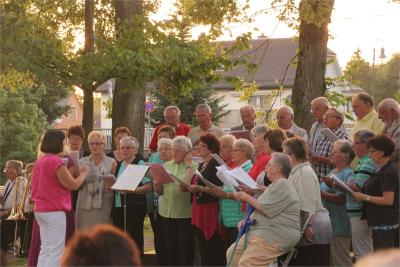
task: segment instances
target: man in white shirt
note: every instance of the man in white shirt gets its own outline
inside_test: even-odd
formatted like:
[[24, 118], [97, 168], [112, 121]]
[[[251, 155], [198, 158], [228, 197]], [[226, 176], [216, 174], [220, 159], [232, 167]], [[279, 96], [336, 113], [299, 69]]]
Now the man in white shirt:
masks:
[[221, 137], [224, 133], [223, 130], [213, 124], [212, 119], [212, 111], [209, 105], [205, 104], [199, 104], [196, 108], [196, 117], [199, 126], [192, 128], [188, 134], [188, 136], [191, 140], [192, 144], [194, 144], [200, 137], [201, 136], [207, 133], [209, 133], [214, 134], [217, 138]]
[[294, 122], [294, 113], [293, 109], [287, 106], [282, 106], [277, 110], [276, 117], [279, 128], [290, 132], [293, 134], [302, 138], [307, 142], [308, 142], [308, 135], [306, 130], [297, 126]]

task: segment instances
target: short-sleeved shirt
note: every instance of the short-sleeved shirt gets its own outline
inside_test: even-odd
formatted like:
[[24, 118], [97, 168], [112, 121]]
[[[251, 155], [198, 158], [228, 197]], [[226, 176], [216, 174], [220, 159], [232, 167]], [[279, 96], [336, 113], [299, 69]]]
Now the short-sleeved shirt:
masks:
[[394, 192], [394, 200], [392, 206], [381, 206], [368, 202], [364, 202], [365, 213], [368, 223], [371, 226], [391, 225], [391, 226], [399, 223], [399, 174], [396, 169], [395, 163], [390, 162], [381, 168], [376, 170], [372, 177], [365, 183], [363, 190], [365, 194], [372, 196], [382, 197], [384, 192]]
[[[322, 199], [323, 206], [329, 211], [329, 215], [331, 222], [332, 226], [332, 230], [333, 236], [340, 237], [349, 237], [351, 234], [351, 230], [350, 221], [347, 215], [345, 203], [341, 204], [337, 204], [327, 200]], [[337, 172], [333, 169], [327, 176], [335, 175], [342, 181], [346, 183], [353, 172], [351, 168], [346, 168], [341, 171]], [[346, 198], [346, 193], [337, 189], [331, 188], [323, 182], [322, 182], [320, 186], [321, 192], [325, 192], [329, 193], [334, 194], [344, 199]]]
[[[149, 147], [150, 151], [153, 152], [157, 150], [158, 135], [159, 129], [163, 126], [167, 125], [168, 124], [164, 123], [155, 128]], [[187, 136], [190, 130], [191, 130], [191, 126], [183, 123], [181, 122], [179, 122], [177, 127], [175, 127], [176, 136]]]
[[[191, 192], [181, 192], [179, 184], [176, 182], [172, 182], [164, 185], [163, 193], [159, 199], [159, 213], [162, 217], [179, 219], [182, 218], [192, 218]], [[186, 174], [186, 167], [185, 162], [177, 163], [174, 160], [164, 163], [164, 167], [170, 172], [178, 178], [184, 181]], [[199, 167], [193, 162], [192, 166], [194, 171]]]
[[362, 130], [369, 130], [373, 132], [377, 135], [377, 134], [381, 133], [384, 127], [384, 123], [378, 118], [378, 114], [375, 110], [371, 110], [370, 112], [361, 119], [357, 119], [355, 122], [353, 127], [350, 133], [350, 140], [354, 142], [354, 135], [357, 131]]
[[298, 242], [300, 238], [300, 211], [299, 200], [295, 189], [291, 183], [285, 178], [281, 178], [268, 186], [264, 192], [256, 200], [261, 204], [264, 215], [256, 210], [251, 216], [251, 220], [256, 220], [256, 224], [250, 227], [249, 235], [256, 235], [261, 237], [271, 244], [275, 244], [276, 240], [280, 242], [280, 247], [282, 251], [287, 251], [293, 248]]
[[[315, 154], [315, 156], [328, 157], [329, 157], [331, 153], [333, 148], [333, 144], [325, 135], [321, 134], [318, 139]], [[318, 162], [313, 165], [316, 167], [316, 171], [322, 176], [326, 176], [332, 169], [333, 165]], [[348, 137], [346, 132], [344, 128], [340, 127], [332, 131], [339, 139], [347, 139]]]
[[[354, 183], [358, 188], [362, 189], [364, 185], [373, 174], [376, 168], [376, 166], [368, 155], [359, 159], [358, 164], [356, 168], [349, 179], [348, 178], [348, 183], [352, 184]], [[362, 213], [363, 205], [363, 201], [358, 201], [350, 194], [346, 194], [346, 206], [347, 212], [349, 217], [360, 217]]]
[[41, 212], [67, 211], [71, 211], [71, 191], [64, 187], [59, 181], [57, 177], [57, 170], [64, 164], [59, 156], [52, 154], [46, 154], [37, 160], [34, 167], [32, 175], [32, 185], [31, 198], [35, 205], [34, 211]]
[[192, 144], [194, 144], [200, 137], [201, 136], [208, 133], [214, 134], [217, 138], [221, 137], [224, 133], [224, 131], [220, 128], [212, 124], [211, 127], [206, 130], [201, 129], [200, 126], [195, 127], [191, 129], [187, 136], [191, 139]]

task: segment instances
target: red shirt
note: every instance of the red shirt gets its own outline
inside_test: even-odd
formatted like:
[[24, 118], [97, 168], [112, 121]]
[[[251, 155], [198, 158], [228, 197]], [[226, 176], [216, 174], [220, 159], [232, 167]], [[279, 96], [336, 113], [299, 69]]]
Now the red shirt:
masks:
[[255, 180], [256, 180], [258, 176], [265, 168], [265, 167], [271, 158], [271, 157], [269, 154], [265, 153], [261, 153], [257, 155], [254, 163], [252, 168], [250, 169], [248, 173], [250, 177], [251, 177]]
[[[150, 151], [153, 152], [157, 151], [158, 133], [159, 129], [163, 126], [167, 124], [165, 123], [163, 123], [155, 128], [151, 141], [149, 147]], [[176, 135], [179, 136], [187, 136], [190, 130], [191, 130], [191, 126], [180, 122], [179, 123], [177, 127], [175, 127]]]

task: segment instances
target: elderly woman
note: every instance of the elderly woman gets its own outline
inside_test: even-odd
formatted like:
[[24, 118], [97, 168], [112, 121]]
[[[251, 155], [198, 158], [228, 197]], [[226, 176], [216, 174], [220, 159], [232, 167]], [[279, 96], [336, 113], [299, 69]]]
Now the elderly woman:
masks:
[[332, 226], [332, 232], [333, 236], [330, 249], [332, 266], [351, 266], [352, 262], [350, 256], [351, 228], [345, 205], [346, 201], [346, 193], [340, 191], [334, 187], [335, 183], [330, 177], [335, 176], [345, 183], [347, 182], [352, 173], [352, 169], [350, 165], [354, 158], [354, 153], [352, 149], [352, 145], [349, 141], [343, 140], [337, 140], [333, 145], [331, 158], [334, 168], [328, 175], [328, 177], [323, 177], [324, 182], [321, 183], [320, 187], [323, 206], [328, 210]]
[[90, 228], [96, 224], [111, 223], [111, 212], [114, 195], [114, 193], [108, 190], [108, 188], [106, 184], [100, 176], [101, 175], [114, 174], [117, 164], [114, 159], [106, 156], [104, 152], [106, 139], [105, 135], [101, 132], [97, 131], [92, 131], [88, 137], [88, 142], [91, 155], [81, 159], [81, 162], [88, 164], [89, 168], [89, 174], [79, 192], [76, 209], [76, 229], [79, 230]]
[[[150, 180], [146, 176], [139, 184], [134, 192], [126, 192], [126, 198], [121, 196], [121, 192], [115, 192], [114, 203], [112, 211], [113, 224], [123, 230], [124, 230], [124, 222], [123, 207], [126, 199], [127, 213], [128, 215], [126, 219], [126, 230], [135, 241], [140, 249], [141, 253], [144, 253], [143, 247], [144, 245], [144, 238], [143, 233], [144, 219], [146, 215], [146, 198], [145, 193], [151, 190], [151, 185]], [[119, 148], [122, 152], [123, 160], [118, 163], [115, 173], [117, 178], [121, 175], [129, 164], [144, 165], [144, 162], [141, 156], [137, 153], [139, 148], [139, 143], [136, 138], [129, 136], [125, 136], [120, 139]]]
[[364, 214], [368, 220], [368, 225], [372, 227], [372, 234], [374, 250], [378, 250], [393, 247], [399, 247], [399, 174], [396, 170], [395, 163], [390, 160], [395, 148], [394, 142], [387, 136], [381, 134], [369, 139], [367, 143], [369, 150], [370, 156], [376, 165], [377, 169], [371, 178], [365, 184], [363, 188], [363, 193], [357, 192], [353, 194], [357, 200], [364, 201]]
[[[224, 244], [221, 235], [221, 227], [218, 222], [219, 210], [219, 198], [204, 193], [204, 183], [196, 174], [192, 180], [192, 184], [190, 190], [193, 193], [192, 198], [192, 224], [194, 227], [194, 232], [200, 254], [201, 266], [226, 266]], [[200, 137], [198, 147], [199, 156], [204, 160], [199, 166], [198, 170], [203, 177], [212, 183], [218, 186], [222, 186], [222, 183], [217, 176], [217, 171], [216, 167], [219, 166], [218, 162], [211, 156], [213, 153], [218, 154], [220, 153], [220, 144], [217, 138], [212, 134], [205, 134]]]
[[[158, 131], [158, 139], [157, 141], [163, 138], [169, 139], [173, 139], [176, 135], [176, 133], [175, 128], [169, 125], [164, 125], [163, 127], [162, 125]], [[151, 153], [151, 155], [149, 159], [149, 163], [163, 163], [162, 159], [161, 161], [160, 159], [159, 150], [156, 151], [158, 152], [155, 152]]]
[[[238, 233], [237, 224], [242, 220], [244, 215], [242, 209], [242, 203], [236, 200], [233, 194], [233, 189], [227, 185], [223, 185], [224, 193], [213, 192], [216, 196], [220, 197], [220, 217], [222, 221], [224, 227], [226, 231], [225, 244], [227, 249], [231, 244], [235, 242]], [[236, 140], [233, 144], [233, 153], [232, 160], [238, 167], [243, 168], [243, 170], [247, 172], [251, 169], [252, 165], [251, 160], [254, 155], [254, 149], [252, 144], [250, 141], [241, 138]]]
[[131, 131], [126, 127], [119, 127], [114, 130], [114, 136], [113, 138], [115, 146], [115, 150], [108, 153], [105, 155], [107, 156], [115, 159], [117, 163], [123, 160], [123, 156], [122, 152], [119, 147], [120, 142], [121, 138], [125, 137], [126, 136], [131, 136]]
[[253, 137], [252, 144], [253, 142], [256, 157], [253, 166], [249, 171], [249, 176], [256, 180], [259, 175], [264, 171], [265, 167], [270, 159], [271, 157], [269, 153], [267, 153], [266, 148], [267, 148], [267, 144], [264, 138], [265, 135], [269, 128], [265, 125], [256, 125], [251, 131]]
[[[162, 192], [162, 187], [157, 185], [153, 184], [154, 190], [149, 192], [146, 196], [147, 200], [147, 209], [151, 224], [154, 236], [154, 244], [157, 257], [159, 265], [165, 266], [167, 261], [166, 262], [165, 248], [163, 248], [160, 229], [160, 224], [158, 216], [158, 207], [159, 197]], [[148, 163], [164, 163], [169, 161], [173, 159], [173, 152], [172, 148], [173, 146], [172, 139], [163, 137], [158, 140], [157, 147], [157, 152], [151, 155], [158, 154], [157, 158], [150, 158]], [[165, 133], [161, 130], [165, 127], [169, 127], [175, 131], [175, 129], [169, 126], [162, 126], [159, 131], [159, 137]], [[149, 201], [150, 198], [153, 201]]]
[[[232, 260], [231, 266], [269, 266], [279, 256], [291, 250], [298, 242], [300, 238], [300, 211], [299, 200], [295, 188], [287, 179], [291, 170], [291, 163], [289, 157], [282, 153], [273, 153], [271, 159], [266, 167], [268, 177], [272, 182], [260, 196], [256, 199], [249, 195], [243, 192], [238, 192], [234, 193], [237, 200], [247, 202], [255, 208], [255, 212], [251, 215], [250, 219], [257, 222], [250, 227], [247, 237], [242, 236], [235, 251], [233, 244], [227, 252], [227, 261]], [[239, 225], [243, 225], [243, 220]]]
[[[321, 176], [325, 176], [332, 170], [333, 166], [330, 158], [329, 157], [332, 151], [332, 142], [328, 137], [323, 134], [321, 134], [317, 140], [316, 149], [314, 156], [310, 154], [310, 160], [316, 168], [317, 174]], [[325, 127], [332, 131], [334, 135], [340, 139], [347, 139], [348, 137], [346, 130], [342, 127], [341, 127], [344, 120], [344, 116], [342, 112], [335, 108], [329, 108], [326, 112], [323, 117], [323, 122]]]
[[288, 179], [294, 186], [298, 195], [300, 204], [300, 212], [302, 223], [310, 216], [312, 216], [310, 221], [305, 229], [304, 236], [301, 241], [296, 259], [292, 260], [293, 265], [306, 266], [329, 266], [330, 262], [331, 225], [328, 212], [324, 209], [322, 204], [319, 180], [311, 165], [307, 160], [307, 146], [303, 138], [293, 137], [283, 141], [283, 150], [285, 154], [289, 155], [292, 165], [292, 170]]
[[[183, 189], [177, 181], [163, 185], [163, 193], [160, 197], [159, 206], [159, 216], [162, 235], [162, 241], [165, 248], [167, 265], [171, 266], [186, 266], [193, 265], [194, 255], [194, 248], [193, 229], [191, 225], [192, 210], [190, 200], [192, 195]], [[173, 151], [174, 153], [173, 160], [164, 163], [164, 167], [172, 174], [182, 181], [184, 181], [189, 184], [192, 177], [193, 171], [197, 169], [197, 164], [192, 161], [190, 153], [192, 147], [190, 139], [184, 136], [178, 136], [173, 139]]]
[[232, 155], [233, 143], [236, 139], [236, 137], [230, 134], [225, 134], [219, 138], [220, 146], [220, 156], [224, 161], [228, 167], [233, 168], [235, 167], [235, 163], [232, 160]]

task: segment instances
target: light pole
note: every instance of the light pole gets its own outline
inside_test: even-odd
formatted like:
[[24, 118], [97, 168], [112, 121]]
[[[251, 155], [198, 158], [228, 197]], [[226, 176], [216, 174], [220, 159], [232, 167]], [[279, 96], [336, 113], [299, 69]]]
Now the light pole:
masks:
[[[372, 96], [375, 101], [375, 47], [374, 45], [373, 52], [372, 70], [372, 75], [371, 90]], [[386, 56], [384, 52], [384, 47], [382, 46], [380, 50], [381, 50], [381, 52], [379, 56], [380, 59], [384, 59]]]

